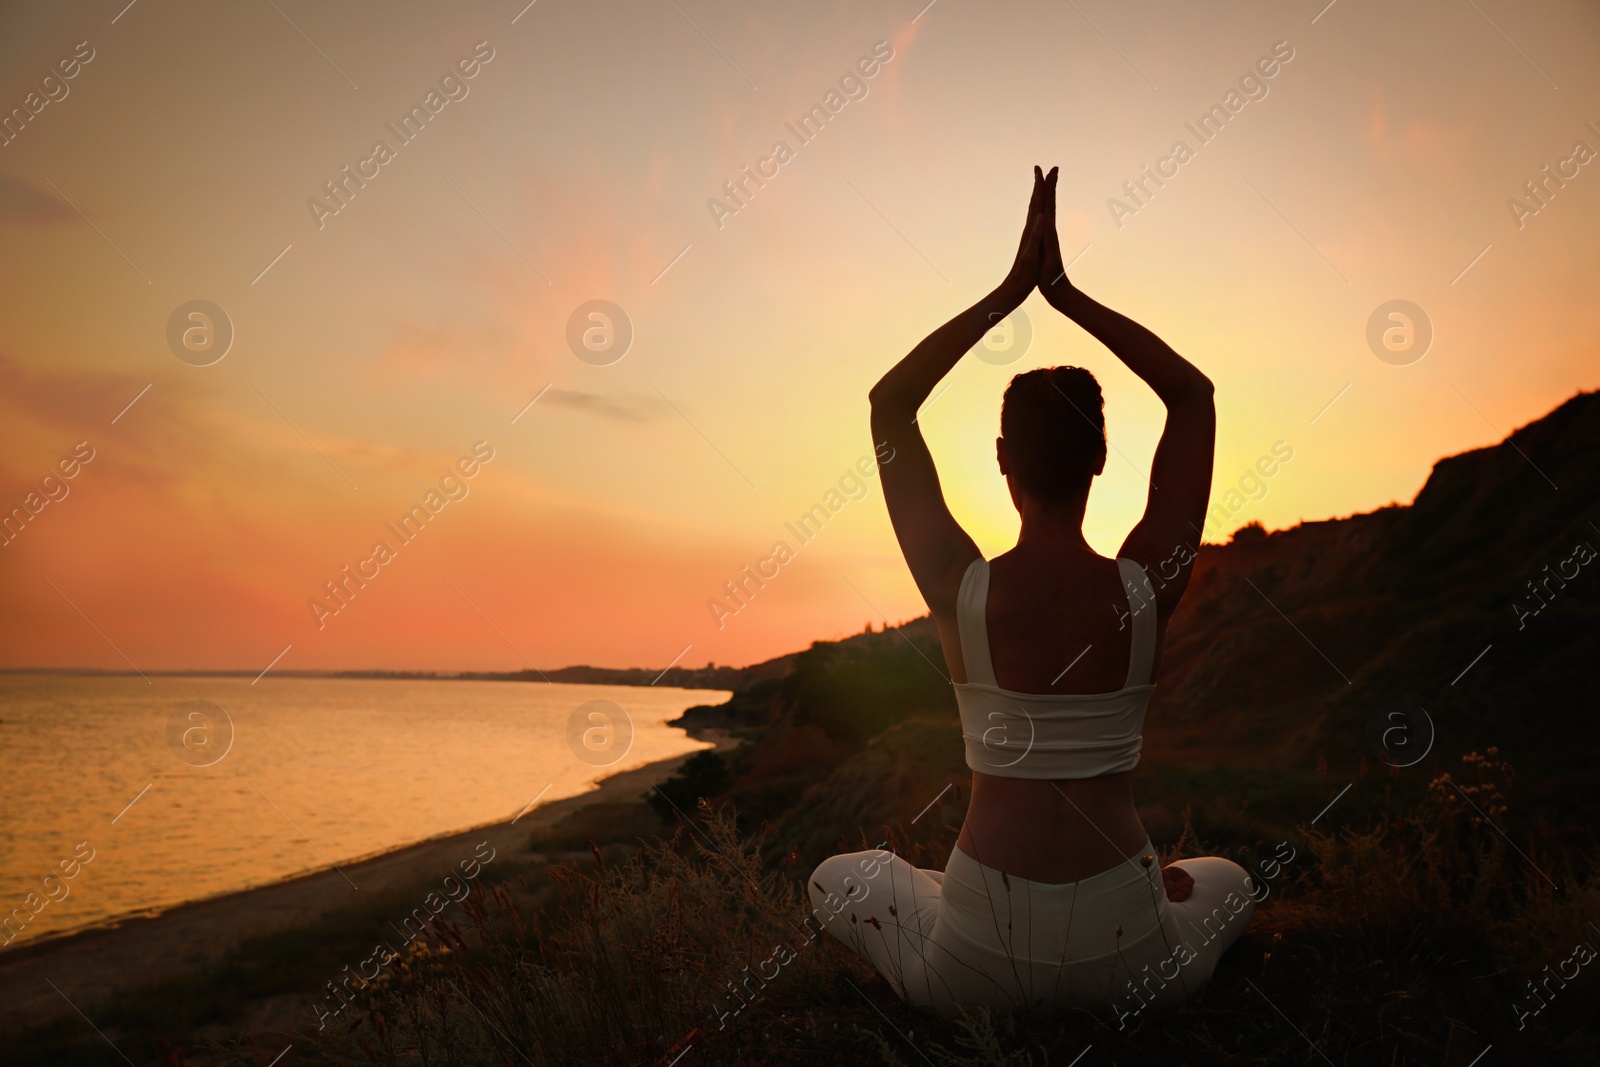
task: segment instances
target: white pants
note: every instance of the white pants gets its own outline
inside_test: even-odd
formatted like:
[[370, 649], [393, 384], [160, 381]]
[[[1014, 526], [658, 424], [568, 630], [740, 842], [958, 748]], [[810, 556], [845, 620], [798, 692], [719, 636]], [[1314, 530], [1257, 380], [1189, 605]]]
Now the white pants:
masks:
[[1170, 1008], [1188, 1000], [1209, 980], [1220, 957], [1250, 922], [1255, 888], [1244, 868], [1224, 858], [1206, 857], [1177, 861], [1193, 880], [1192, 895], [1182, 902], [1168, 902], [1153, 847], [1147, 847], [1111, 870], [1069, 884], [1038, 883], [1002, 874], [954, 848], [945, 872], [921, 870], [885, 850], [847, 854], [827, 858], [814, 872], [807, 886], [816, 912], [829, 932], [870, 962], [906, 1001], [917, 1004], [1113, 1007], [1123, 1027], [1145, 1007]]

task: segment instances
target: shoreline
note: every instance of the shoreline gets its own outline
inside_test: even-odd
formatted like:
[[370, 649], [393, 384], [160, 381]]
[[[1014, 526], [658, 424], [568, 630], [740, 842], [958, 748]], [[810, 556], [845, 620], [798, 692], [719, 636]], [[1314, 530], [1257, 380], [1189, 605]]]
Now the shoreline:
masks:
[[[381, 894], [407, 889], [451, 872], [459, 860], [471, 856], [476, 843], [487, 840], [499, 856], [523, 862], [539, 860], [528, 844], [532, 835], [593, 804], [634, 800], [701, 749], [600, 778], [588, 791], [539, 805], [515, 818], [441, 835], [346, 864], [177, 905], [151, 915], [133, 915], [34, 940], [0, 952], [0, 1032], [41, 1024], [135, 987], [153, 984], [215, 964], [245, 940], [294, 930], [356, 900], [355, 893]], [[689, 736], [723, 751], [739, 743], [724, 730], [690, 728]]]
[[[651, 667], [601, 667], [579, 664], [543, 671], [524, 669], [516, 671], [414, 670], [375, 668], [346, 668], [342, 669], [286, 668], [273, 672], [278, 679], [341, 680], [539, 682], [571, 685], [651, 687], [670, 677], [665, 688], [714, 691], [731, 695], [754, 681], [781, 676], [791, 667], [793, 652], [741, 667], [711, 664], [704, 668], [681, 667], [673, 664], [659, 670]], [[184, 668], [156, 669], [138, 672], [113, 668], [0, 666], [0, 679], [53, 676], [87, 678], [243, 679], [260, 676], [255, 668]]]

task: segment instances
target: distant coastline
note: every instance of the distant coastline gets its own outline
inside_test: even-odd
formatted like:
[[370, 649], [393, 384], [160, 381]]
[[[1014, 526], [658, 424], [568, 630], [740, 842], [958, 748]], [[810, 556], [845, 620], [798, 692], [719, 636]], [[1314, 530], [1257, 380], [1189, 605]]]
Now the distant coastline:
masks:
[[[702, 668], [608, 668], [579, 665], [542, 671], [527, 669], [513, 672], [358, 670], [274, 670], [271, 676], [323, 679], [552, 682], [566, 684], [642, 686], [662, 685], [673, 688], [737, 691], [757, 681], [783, 676], [793, 659], [792, 654], [745, 667], [709, 666]], [[61, 675], [105, 677], [136, 676], [131, 670], [57, 667], [0, 667], [0, 675]], [[259, 669], [189, 670], [145, 670], [143, 676], [194, 678], [213, 677], [257, 677]]]

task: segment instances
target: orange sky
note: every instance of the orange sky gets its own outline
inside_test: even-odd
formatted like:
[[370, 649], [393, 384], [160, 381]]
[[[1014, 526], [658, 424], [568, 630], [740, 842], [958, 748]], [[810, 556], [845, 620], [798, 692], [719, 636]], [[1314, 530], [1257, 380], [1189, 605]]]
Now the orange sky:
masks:
[[[1583, 3], [1249, 4], [1217, 11], [1181, 4], [933, 5], [505, 2], [325, 9], [301, 0], [239, 5], [115, 0], [0, 14], [0, 109], [16, 109], [0, 163], [0, 508], [55, 494], [0, 551], [0, 665], [261, 669], [281, 653], [282, 668], [516, 669], [525, 666], [746, 663], [925, 610], [898, 553], [874, 477], [803, 547], [786, 528], [872, 454], [865, 391], [915, 341], [999, 282], [1015, 249], [1034, 163], [1059, 164], [1062, 248], [1078, 285], [1153, 328], [1217, 382], [1216, 501], [1280, 441], [1295, 456], [1210, 534], [1257, 519], [1273, 528], [1411, 499], [1437, 457], [1492, 442], [1598, 380], [1591, 305], [1599, 280], [1600, 169], [1573, 146], [1600, 151], [1599, 14]], [[922, 418], [953, 510], [991, 556], [1009, 547], [1017, 525], [992, 455], [1000, 395], [1010, 375], [1033, 366], [1081, 362], [1103, 380], [1113, 455], [1090, 500], [1090, 542], [1110, 553], [1138, 515], [1161, 412], [1147, 388], [1035, 296], [1031, 349], [1009, 366], [968, 357]], [[1425, 358], [1401, 367], [1376, 358], [1365, 339], [1373, 310], [1398, 298], [1424, 308], [1435, 334]], [[635, 332], [625, 357], [604, 367], [578, 359], [566, 343], [569, 316], [591, 299], [624, 307]], [[222, 306], [236, 335], [221, 361], [194, 367], [168, 348], [168, 317], [196, 298]], [[387, 529], [479, 442], [494, 451], [410, 544]], [[707, 603], [784, 539], [795, 554], [740, 612], [717, 620]], [[393, 153], [335, 215], [307, 205], [384, 139]], [[1277, 47], [1292, 57], [1244, 84], [1224, 131], [1202, 144], [1189, 129]], [[1182, 140], [1193, 154], [1139, 206], [1122, 192]], [[307, 606], [348, 565], [371, 576], [335, 616]], [[1520, 221], [1507, 203], [1547, 166], [1570, 177]], [[735, 212], [722, 187], [773, 156], [777, 140], [790, 151]], [[787, 127], [839, 89], [827, 128], [806, 143]], [[409, 144], [388, 130], [416, 103], [434, 110]], [[83, 440], [94, 453], [69, 479], [40, 482]], [[364, 566], [381, 539], [394, 558]]]

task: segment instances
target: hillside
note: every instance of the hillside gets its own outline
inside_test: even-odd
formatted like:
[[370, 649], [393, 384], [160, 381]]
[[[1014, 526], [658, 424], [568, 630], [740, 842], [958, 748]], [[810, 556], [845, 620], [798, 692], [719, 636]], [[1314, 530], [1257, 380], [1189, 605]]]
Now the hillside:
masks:
[[[1396, 700], [1422, 706], [1438, 730], [1433, 756], [1439, 760], [1492, 744], [1531, 773], [1527, 785], [1551, 797], [1572, 790], [1600, 733], [1589, 711], [1600, 618], [1594, 569], [1578, 562], [1600, 544], [1600, 466], [1600, 393], [1580, 393], [1543, 418], [1517, 430], [1503, 443], [1441, 459], [1412, 504], [1263, 534], [1248, 528], [1229, 545], [1203, 547], [1188, 595], [1171, 623], [1162, 678], [1147, 720], [1147, 750], [1153, 753], [1233, 753], [1232, 763], [1255, 759], [1308, 766], [1323, 757], [1346, 764], [1367, 754], [1365, 726], [1374, 711]], [[1536, 599], [1527, 583], [1548, 580], [1550, 592]]]
[[791, 653], [744, 667], [708, 665], [703, 668], [670, 666], [664, 670], [649, 668], [608, 668], [578, 665], [541, 671], [528, 669], [516, 672], [463, 672], [456, 677], [468, 679], [545, 682], [578, 684], [644, 686], [658, 684], [677, 688], [741, 690], [763, 680], [781, 677], [788, 672], [794, 657]]

